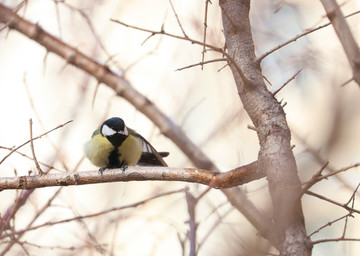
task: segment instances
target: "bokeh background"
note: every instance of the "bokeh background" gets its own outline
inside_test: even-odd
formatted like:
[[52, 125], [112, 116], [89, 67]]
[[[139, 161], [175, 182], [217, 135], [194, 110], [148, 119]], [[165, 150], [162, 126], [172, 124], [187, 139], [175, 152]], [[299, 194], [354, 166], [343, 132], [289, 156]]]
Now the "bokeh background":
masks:
[[[153, 101], [166, 115], [172, 118], [221, 170], [226, 171], [256, 160], [259, 147], [256, 132], [247, 128], [251, 123], [239, 99], [231, 72], [224, 61], [176, 71], [181, 68], [201, 62], [203, 47], [161, 35], [148, 38], [149, 34], [122, 26], [109, 20], [116, 19], [132, 25], [157, 31], [163, 26], [166, 32], [182, 35], [174, 10], [188, 36], [197, 40], [203, 40], [205, 8], [205, 1], [158, 0], [154, 1], [83, 1], [31, 0], [17, 13], [25, 18], [101, 63], [107, 63], [111, 69], [125, 76], [133, 87]], [[159, 151], [170, 151], [167, 164], [174, 167], [192, 167], [192, 162], [144, 116], [125, 100], [116, 96], [112, 90], [82, 71], [70, 65], [35, 42], [19, 33], [5, 28], [0, 31], [0, 95], [1, 117], [0, 140], [0, 161], [9, 153], [8, 148], [20, 145], [30, 138], [29, 119], [33, 119], [33, 137], [39, 135], [69, 120], [73, 122], [33, 142], [38, 160], [55, 168], [50, 172], [85, 171], [97, 169], [83, 157], [82, 146], [104, 119], [114, 116], [121, 116], [129, 126], [147, 138]], [[360, 162], [360, 89], [353, 81], [341, 87], [351, 76], [351, 70], [332, 27], [328, 26], [299, 39], [271, 54], [262, 61], [263, 73], [270, 91], [274, 91], [302, 68], [302, 72], [275, 96], [283, 103], [292, 134], [295, 155], [301, 180], [305, 183], [328, 160], [332, 169], [338, 169]], [[9, 238], [0, 239], [0, 253], [11, 255], [29, 254], [34, 255], [154, 255], [187, 255], [189, 247], [186, 237], [189, 217], [184, 192], [149, 201], [143, 205], [96, 216], [28, 231], [8, 250]], [[45, 188], [34, 191], [11, 223], [18, 230], [24, 229], [56, 193], [55, 198], [31, 226], [91, 214], [137, 202], [163, 192], [189, 187], [191, 193], [196, 196], [207, 188], [201, 185], [170, 182], [137, 182], [91, 185], [60, 188]], [[241, 214], [232, 208], [220, 191], [211, 190], [199, 203], [196, 209], [198, 228], [199, 255], [263, 255], [270, 247]], [[325, 13], [319, 1], [253, 1], [251, 5], [251, 19], [254, 42], [258, 56], [308, 30], [328, 23]], [[318, 183], [311, 190], [343, 204], [349, 201], [360, 180], [359, 169], [353, 168], [346, 172]], [[306, 225], [309, 234], [327, 223], [348, 214], [344, 209], [305, 194], [303, 202]], [[34, 161], [15, 152], [0, 165], [0, 177], [27, 175], [36, 172]], [[213, 2], [208, 7], [207, 42], [219, 46], [224, 46], [220, 10], [217, 2]], [[359, 241], [315, 244], [313, 255], [358, 255], [360, 250]], [[242, 186], [249, 198], [263, 211], [271, 214], [266, 179]], [[312, 240], [341, 237], [346, 222], [341, 220], [313, 235]], [[21, 191], [1, 191], [0, 196], [0, 211], [2, 216], [21, 194]], [[358, 215], [354, 213], [354, 218], [348, 218], [346, 237], [360, 239]], [[342, 4], [343, 14], [349, 14], [360, 9], [359, 1], [347, 1]], [[347, 19], [355, 38], [359, 35], [359, 14]], [[0, 1], [6, 6], [13, 8], [22, 1]], [[18, 151], [31, 157], [30, 145], [26, 145]], [[222, 57], [208, 50], [204, 60]], [[354, 208], [359, 208], [356, 191]]]

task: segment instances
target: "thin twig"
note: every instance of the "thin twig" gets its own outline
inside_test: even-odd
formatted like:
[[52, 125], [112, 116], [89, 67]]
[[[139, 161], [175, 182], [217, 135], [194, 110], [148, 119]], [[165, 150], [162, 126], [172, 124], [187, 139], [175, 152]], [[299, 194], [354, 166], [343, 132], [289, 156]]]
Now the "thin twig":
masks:
[[354, 202], [356, 193], [360, 186], [360, 183], [359, 183], [353, 193], [349, 200], [345, 205], [351, 204], [349, 203], [352, 202], [352, 208], [354, 206]]
[[349, 213], [345, 215], [340, 217], [325, 224], [309, 234], [308, 236], [310, 237], [317, 233], [318, 233], [323, 229], [330, 226], [339, 221], [343, 219], [344, 219], [349, 216]]
[[[56, 167], [40, 161], [37, 162], [41, 165], [44, 166], [49, 169], [53, 169], [60, 172], [62, 172], [64, 171], [57, 168]], [[18, 154], [24, 157], [33, 161], [35, 160], [31, 157], [19, 151], [14, 151]], [[7, 147], [1, 146], [0, 145], [0, 149], [4, 149], [10, 151], [12, 151], [14, 148]]]
[[[62, 187], [58, 189], [54, 194], [42, 208], [40, 209], [29, 223], [27, 226], [27, 228], [31, 227], [31, 226], [45, 211], [50, 206], [52, 202], [58, 195], [62, 189]], [[5, 255], [6, 251], [7, 253], [15, 243], [15, 242], [16, 241], [12, 240], [7, 243], [5, 248], [4, 249], [0, 254], [0, 256]], [[21, 233], [20, 232], [17, 236], [17, 240], [19, 240], [25, 232]]]
[[185, 38], [189, 38], [185, 32], [185, 30], [184, 30], [179, 18], [175, 9], [171, 0], [169, 0], [171, 7], [176, 19], [179, 26]]
[[[292, 130], [292, 134], [306, 147], [306, 151], [309, 152], [320, 165], [324, 165], [327, 161], [321, 157], [318, 151], [310, 146], [306, 141], [305, 139], [304, 139], [300, 136], [297, 133], [293, 128]], [[340, 182], [349, 190], [353, 191], [353, 187], [352, 187], [340, 176], [335, 176], [336, 179]], [[329, 163], [326, 168], [328, 170], [332, 173], [336, 171], [336, 170], [332, 165], [331, 167]], [[348, 167], [346, 168], [348, 169], [354, 166], [353, 165]], [[357, 192], [359, 196], [360, 193], [358, 192]]]
[[25, 203], [34, 190], [30, 190], [26, 191], [21, 191], [19, 196], [17, 196], [16, 200], [12, 206], [8, 208], [6, 212], [2, 216], [2, 218], [0, 222], [0, 237], [2, 233], [6, 228], [8, 228], [9, 221], [14, 217], [16, 213]]
[[354, 80], [354, 79], [352, 76], [351, 78], [347, 80], [340, 85], [340, 87], [343, 87], [350, 83], [350, 82]]
[[204, 235], [202, 239], [199, 243], [198, 245], [197, 252], [199, 252], [200, 248], [204, 245], [205, 241], [210, 237], [210, 235], [214, 234], [214, 231], [217, 226], [224, 222], [225, 217], [233, 211], [235, 209], [232, 207], [227, 210], [227, 211], [217, 218], [217, 221], [213, 223], [213, 224], [210, 228], [209, 226], [208, 232]]
[[306, 184], [303, 188], [299, 197], [300, 197], [315, 184], [320, 180], [322, 175], [321, 174], [323, 170], [325, 170], [329, 163], [330, 162], [326, 162], [313, 176], [310, 181], [306, 182]]
[[64, 1], [60, 1], [56, 0], [54, 1], [56, 14], [57, 26], [58, 24], [59, 37], [62, 38], [62, 31], [60, 17], [60, 12], [58, 4], [61, 3], [66, 2]]
[[33, 157], [34, 162], [37, 170], [38, 170], [39, 175], [43, 175], [45, 174], [41, 169], [39, 164], [37, 160], [34, 148], [33, 138], [32, 125], [32, 119], [29, 120], [30, 130], [30, 144], [31, 150]]
[[82, 10], [69, 4], [69, 3], [65, 1], [63, 1], [59, 2], [63, 4], [67, 7], [72, 11], [75, 11], [79, 13], [85, 20], [89, 28], [95, 39], [100, 47], [109, 58], [109, 60], [111, 55], [108, 51], [105, 46], [102, 42], [100, 38], [102, 37], [100, 36], [99, 36], [92, 22], [92, 19]]
[[0, 161], [0, 166], [8, 157], [19, 149], [32, 141], [36, 140], [56, 130], [63, 127], [64, 126], [72, 122], [74, 120], [70, 120], [48, 131], [36, 137], [35, 137], [31, 140], [29, 140], [19, 146], [15, 148]]
[[326, 179], [339, 173], [346, 171], [350, 169], [359, 167], [360, 166], [360, 162], [358, 163], [356, 163], [352, 165], [346, 167], [333, 171], [326, 175], [322, 175], [322, 176], [318, 178], [316, 182], [318, 182], [324, 179]]
[[336, 33], [352, 69], [353, 78], [356, 83], [360, 86], [360, 69], [359, 65], [360, 59], [360, 51], [358, 45], [350, 28], [339, 6], [335, 0], [320, 0], [326, 12], [327, 16], [331, 23]]
[[[206, 45], [207, 33], [207, 24], [208, 8], [208, 4], [212, 2], [209, 0], [205, 0], [205, 9], [204, 26], [204, 27], [203, 43], [204, 43], [202, 54], [202, 59], [201, 63], [204, 63], [206, 50], [205, 43]], [[201, 69], [203, 70], [203, 65], [201, 65]]]
[[114, 19], [110, 19], [111, 21], [119, 24], [123, 26], [137, 30], [144, 32], [150, 33], [152, 35], [150, 36], [159, 35], [163, 35], [174, 38], [182, 40], [191, 42], [191, 43], [207, 47], [212, 49], [215, 51], [222, 53], [224, 53], [223, 49], [221, 47], [217, 47], [213, 45], [206, 43], [187, 37], [177, 35], [166, 32], [165, 31], [163, 28], [159, 31], [156, 31], [144, 28], [131, 25], [123, 22], [119, 20]]
[[[24, 0], [18, 4], [13, 10], [14, 13], [17, 13], [24, 5], [26, 8], [27, 1], [29, 0]], [[0, 32], [7, 28], [10, 23], [11, 22], [7, 22], [1, 27], [0, 28]]]
[[360, 210], [357, 210], [350, 207], [344, 204], [339, 203], [333, 200], [318, 194], [310, 191], [306, 191], [305, 194], [306, 194], [316, 197], [320, 199], [328, 202], [343, 208], [349, 211], [358, 213], [359, 214], [360, 214]]
[[[302, 37], [303, 37], [309, 34], [326, 27], [332, 24], [329, 22], [325, 24], [312, 29], [306, 30], [306, 31], [283, 43], [265, 53], [259, 57], [258, 56], [257, 62], [259, 63], [265, 58], [276, 51], [291, 43], [296, 41]], [[347, 18], [360, 13], [360, 11], [356, 11], [344, 17]]]
[[295, 77], [304, 69], [301, 69], [299, 70], [290, 78], [285, 82], [282, 86], [272, 93], [274, 96], [280, 91], [290, 82], [295, 79]]
[[162, 27], [161, 31], [156, 31], [143, 28], [131, 25], [115, 19], [110, 20], [114, 22], [130, 28], [149, 33], [152, 34], [148, 37], [151, 37], [157, 35], [163, 35], [174, 38], [182, 40], [192, 42], [190, 43], [195, 44], [207, 47], [226, 56], [227, 58], [235, 68], [242, 80], [245, 85], [250, 85], [252, 84], [250, 80], [246, 77], [241, 69], [232, 56], [231, 56], [223, 49], [219, 47], [206, 43], [193, 39], [165, 32]]
[[332, 239], [320, 239], [312, 242], [313, 245], [321, 243], [330, 242], [348, 241], [353, 241], [360, 242], [360, 239], [358, 238], [334, 238]]
[[196, 236], [197, 224], [195, 218], [195, 209], [198, 201], [196, 199], [189, 191], [188, 187], [185, 191], [187, 205], [189, 216], [189, 221], [188, 219], [189, 227], [188, 238], [190, 242], [190, 249], [189, 256], [195, 256], [196, 254]]
[[210, 60], [200, 62], [195, 64], [190, 65], [180, 68], [179, 68], [174, 71], [182, 71], [182, 70], [190, 68], [201, 65], [202, 66], [206, 64], [217, 62], [225, 61], [229, 61], [225, 58], [220, 58], [216, 59]]
[[118, 207], [111, 208], [100, 212], [97, 212], [86, 215], [78, 216], [71, 218], [61, 220], [52, 222], [45, 222], [45, 223], [30, 227], [10, 233], [0, 236], [0, 239], [11, 236], [23, 233], [27, 231], [34, 230], [47, 226], [53, 226], [59, 224], [65, 223], [82, 219], [97, 217], [108, 213], [125, 209], [131, 208], [135, 208], [146, 203], [155, 199], [174, 194], [180, 193], [184, 191], [184, 189], [178, 189], [180, 190], [176, 190], [170, 191], [155, 195], [146, 199], [130, 204]]

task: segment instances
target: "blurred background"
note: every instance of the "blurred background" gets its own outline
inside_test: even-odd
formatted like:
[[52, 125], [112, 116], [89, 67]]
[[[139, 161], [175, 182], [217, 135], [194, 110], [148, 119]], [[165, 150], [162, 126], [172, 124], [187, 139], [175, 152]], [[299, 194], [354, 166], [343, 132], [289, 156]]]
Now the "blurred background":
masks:
[[[154, 102], [165, 114], [173, 119], [223, 172], [256, 160], [259, 148], [256, 132], [247, 128], [251, 123], [239, 99], [232, 75], [225, 62], [218, 62], [177, 71], [182, 68], [202, 61], [202, 47], [183, 41], [159, 35], [150, 37], [147, 33], [125, 27], [109, 20], [114, 19], [136, 26], [157, 31], [163, 26], [166, 32], [183, 36], [176, 15], [188, 37], [202, 41], [204, 32], [205, 1], [158, 0], [154, 1], [88, 1], [81, 0], [75, 1], [31, 0], [17, 13], [31, 22], [37, 23], [46, 31], [101, 63], [105, 63], [114, 71], [124, 75], [134, 88]], [[1, 117], [0, 140], [0, 161], [14, 148], [30, 139], [29, 118], [33, 121], [33, 137], [37, 136], [68, 121], [72, 122], [35, 141], [34, 146], [38, 161], [54, 167], [50, 172], [63, 172], [97, 170], [83, 155], [82, 147], [102, 121], [113, 116], [123, 117], [127, 125], [143, 135], [157, 150], [171, 152], [166, 162], [173, 167], [193, 167], [187, 157], [143, 115], [125, 100], [116, 96], [115, 92], [82, 71], [72, 66], [37, 43], [17, 32], [6, 29], [0, 31], [0, 95]], [[191, 194], [197, 196], [206, 190], [206, 186], [172, 182], [145, 182], [135, 182], [38, 189], [32, 192], [10, 223], [15, 230], [23, 230], [29, 227], [91, 214], [95, 216], [42, 227], [27, 232], [10, 246], [11, 238], [5, 237], [0, 240], [0, 255], [133, 255], [188, 255], [189, 246], [187, 238], [189, 215], [184, 191], [152, 200], [153, 195], [188, 187]], [[292, 133], [292, 142], [301, 180], [305, 183], [328, 160], [330, 169], [340, 169], [360, 161], [360, 87], [353, 82], [342, 85], [352, 77], [350, 66], [332, 27], [327, 26], [295, 41], [266, 57], [262, 62], [263, 73], [270, 91], [275, 91], [297, 72], [303, 70], [275, 96], [283, 104]], [[196, 210], [198, 255], [264, 255], [268, 252], [275, 252], [240, 213], [233, 208], [220, 191], [212, 190], [198, 202]], [[251, 6], [251, 21], [256, 51], [259, 56], [302, 33], [329, 22], [319, 1], [252, 1]], [[359, 168], [353, 168], [319, 183], [310, 190], [343, 204], [350, 200], [360, 180]], [[342, 208], [305, 194], [303, 202], [306, 225], [309, 234], [330, 222], [349, 213]], [[34, 174], [36, 170], [34, 161], [23, 156], [32, 156], [30, 145], [26, 145], [0, 164], [0, 177]], [[311, 236], [311, 240], [340, 238], [346, 225], [346, 237], [360, 239], [358, 215], [354, 213], [354, 218], [343, 219]], [[220, 8], [217, 1], [208, 6], [207, 42], [220, 47], [224, 45]], [[314, 246], [313, 255], [359, 255], [360, 249], [359, 242], [321, 243]], [[266, 179], [242, 186], [249, 198], [263, 212], [271, 214]], [[1, 191], [0, 196], [0, 211], [2, 217], [25, 191]], [[343, 14], [347, 15], [360, 9], [359, 1], [341, 2]], [[355, 15], [347, 19], [355, 38], [359, 35], [360, 15]], [[105, 214], [101, 212], [116, 207], [123, 207], [143, 200], [147, 202], [141, 206], [115, 210]], [[206, 51], [205, 61], [223, 57], [211, 51]], [[15, 8], [21, 1], [0, 1], [7, 7]], [[354, 198], [354, 208], [359, 209], [357, 191]], [[49, 168], [41, 164], [44, 171]]]

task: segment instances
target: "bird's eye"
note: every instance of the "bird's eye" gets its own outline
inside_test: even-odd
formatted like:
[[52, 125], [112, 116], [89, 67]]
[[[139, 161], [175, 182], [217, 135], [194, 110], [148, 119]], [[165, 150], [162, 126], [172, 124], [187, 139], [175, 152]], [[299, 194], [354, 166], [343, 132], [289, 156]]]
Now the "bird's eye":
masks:
[[102, 135], [108, 137], [106, 136], [111, 136], [117, 133], [116, 132], [116, 131], [109, 127], [110, 126], [104, 125], [103, 126], [101, 130]]

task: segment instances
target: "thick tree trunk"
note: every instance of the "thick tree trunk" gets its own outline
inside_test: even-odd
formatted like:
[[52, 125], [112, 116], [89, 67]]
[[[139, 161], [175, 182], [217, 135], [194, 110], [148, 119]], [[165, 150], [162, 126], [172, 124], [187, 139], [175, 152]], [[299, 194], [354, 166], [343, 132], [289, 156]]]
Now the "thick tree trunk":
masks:
[[301, 184], [297, 172], [296, 163], [291, 148], [290, 141], [291, 137], [289, 128], [287, 124], [284, 111], [279, 103], [267, 89], [263, 80], [260, 64], [256, 59], [252, 37], [249, 16], [250, 0], [220, 0], [226, 45], [229, 54], [232, 58], [230, 65], [240, 97], [244, 107], [256, 128], [261, 148], [258, 157], [259, 168], [263, 169], [267, 176], [269, 184], [269, 189], [272, 200], [274, 221], [276, 229], [276, 233], [281, 255], [311, 255], [312, 247], [310, 239], [306, 235], [301, 203], [299, 197], [301, 190]]

